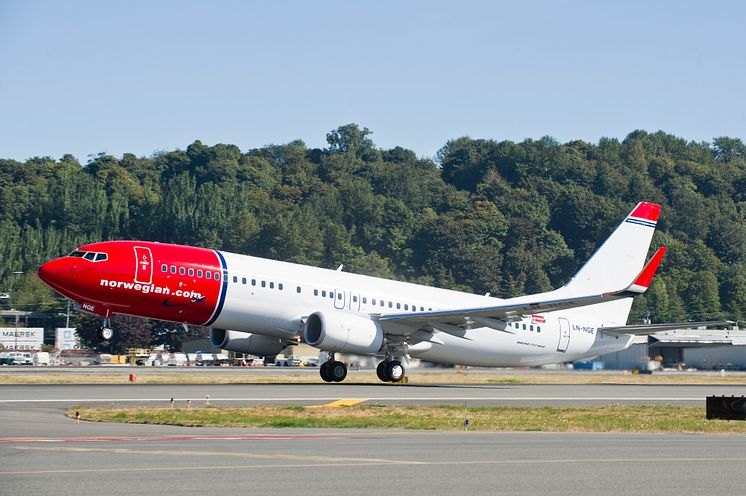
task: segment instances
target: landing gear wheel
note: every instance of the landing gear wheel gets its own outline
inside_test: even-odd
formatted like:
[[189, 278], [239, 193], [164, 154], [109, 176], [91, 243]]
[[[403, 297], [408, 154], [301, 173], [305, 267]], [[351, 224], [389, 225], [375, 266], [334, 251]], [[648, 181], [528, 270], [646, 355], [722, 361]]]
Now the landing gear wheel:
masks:
[[325, 362], [320, 366], [320, 370], [319, 370], [321, 378], [326, 382], [333, 382], [333, 379], [330, 374], [330, 362]]
[[377, 377], [383, 382], [390, 382], [390, 380], [386, 375], [386, 366], [388, 362], [384, 360], [384, 361], [380, 362], [377, 367], [376, 370]]
[[101, 327], [98, 332], [98, 336], [99, 340], [103, 341], [107, 341], [111, 340], [114, 334], [114, 332], [111, 328], [107, 327]]
[[328, 375], [333, 382], [342, 382], [346, 378], [347, 374], [347, 366], [343, 362], [337, 361], [332, 361], [328, 368]]
[[387, 377], [390, 382], [397, 382], [401, 381], [405, 374], [405, 369], [401, 362], [397, 360], [392, 360], [387, 363], [385, 368], [385, 372]]

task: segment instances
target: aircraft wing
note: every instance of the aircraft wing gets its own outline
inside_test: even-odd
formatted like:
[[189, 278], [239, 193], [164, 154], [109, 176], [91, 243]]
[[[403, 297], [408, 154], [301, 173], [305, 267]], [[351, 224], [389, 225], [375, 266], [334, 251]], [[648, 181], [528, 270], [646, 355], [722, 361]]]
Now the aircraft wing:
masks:
[[552, 293], [537, 296], [536, 300], [526, 296], [505, 300], [504, 304], [488, 307], [470, 308], [414, 313], [381, 314], [374, 317], [386, 327], [417, 329], [430, 327], [456, 335], [464, 329], [456, 327], [464, 324], [469, 320], [479, 325], [483, 325], [504, 332], [512, 333], [503, 323], [514, 320], [518, 320], [521, 316], [569, 309], [592, 305], [640, 295], [647, 290], [667, 248], [661, 246], [631, 284], [622, 290], [599, 294], [558, 298], [545, 298]]
[[627, 335], [647, 335], [665, 331], [700, 328], [721, 327], [734, 324], [734, 321], [703, 321], [701, 322], [689, 322], [669, 323], [653, 324], [631, 325], [607, 327], [602, 327], [597, 330], [608, 334]]

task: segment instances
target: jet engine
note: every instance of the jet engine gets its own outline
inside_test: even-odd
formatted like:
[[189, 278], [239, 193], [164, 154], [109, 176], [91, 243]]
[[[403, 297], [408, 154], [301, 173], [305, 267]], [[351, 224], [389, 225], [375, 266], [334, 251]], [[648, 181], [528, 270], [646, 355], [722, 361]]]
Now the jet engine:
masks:
[[249, 333], [237, 331], [220, 329], [211, 329], [210, 334], [210, 342], [214, 346], [231, 351], [250, 354], [264, 357], [269, 356], [275, 356], [288, 346], [287, 342], [280, 339], [259, 334]]
[[303, 335], [305, 342], [313, 346], [326, 351], [360, 354], [369, 354], [378, 352], [383, 344], [383, 332], [379, 323], [367, 318], [339, 312], [324, 312], [318, 311], [308, 316], [304, 325]]

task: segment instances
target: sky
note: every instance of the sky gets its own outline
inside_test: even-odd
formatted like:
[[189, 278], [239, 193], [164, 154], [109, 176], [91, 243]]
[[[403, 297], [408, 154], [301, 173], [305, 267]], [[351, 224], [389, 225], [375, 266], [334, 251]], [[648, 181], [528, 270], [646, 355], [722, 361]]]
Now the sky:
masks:
[[549, 135], [562, 142], [578, 139], [596, 142], [602, 137], [623, 138], [633, 130], [664, 131], [693, 141], [710, 141], [716, 136], [746, 137], [746, 2], [732, 1], [398, 1], [144, 1], [67, 1], [0, 0], [0, 158], [22, 159], [73, 153], [84, 164], [95, 153], [148, 155], [185, 147], [199, 138], [204, 144], [232, 143], [244, 150], [301, 139], [310, 147], [324, 147], [326, 133], [351, 121], [369, 129], [378, 148], [404, 147], [431, 158], [448, 140], [462, 137], [520, 141]]

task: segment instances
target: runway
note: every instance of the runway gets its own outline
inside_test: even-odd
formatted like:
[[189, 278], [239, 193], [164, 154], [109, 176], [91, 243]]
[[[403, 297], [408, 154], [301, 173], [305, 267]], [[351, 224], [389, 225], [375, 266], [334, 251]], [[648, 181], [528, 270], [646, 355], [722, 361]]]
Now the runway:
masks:
[[247, 384], [159, 385], [137, 384], [102, 385], [0, 385], [0, 405], [15, 404], [19, 407], [42, 404], [58, 404], [62, 405], [84, 404], [169, 406], [171, 398], [183, 407], [189, 399], [195, 404], [204, 402], [207, 397], [212, 405], [234, 406], [263, 404], [282, 405], [302, 405], [321, 404], [347, 398], [359, 398], [370, 404], [425, 405], [456, 405], [489, 406], [579, 406], [612, 404], [667, 404], [703, 405], [707, 395], [746, 395], [746, 385], [620, 385], [610, 384], [544, 385], [540, 384], [492, 385], [479, 384], [465, 385], [451, 384], [445, 385], [383, 384], [331, 384], [319, 383], [315, 384]]
[[646, 494], [662, 491], [675, 494], [738, 493], [746, 484], [744, 436], [635, 434], [382, 431], [367, 430], [233, 429], [77, 422], [63, 416], [64, 409], [76, 405], [168, 405], [171, 399], [201, 401], [209, 394], [211, 404], [319, 404], [341, 398], [366, 398], [369, 404], [419, 404], [528, 405], [655, 403], [703, 404], [708, 394], [746, 395], [746, 386], [656, 385], [452, 385], [446, 386], [325, 384], [123, 385], [4, 385], [0, 387], [0, 474], [3, 494], [83, 494], [103, 492], [114, 495], [167, 491], [176, 494], [232, 491], [301, 494], [321, 492], [346, 495], [389, 494], [413, 495], [492, 494], [566, 494], [579, 491], [599, 495]]
[[663, 491], [672, 494], [737, 494], [745, 485], [743, 436], [707, 436], [628, 434], [330, 431], [245, 431], [217, 429], [166, 428], [158, 426], [113, 426], [112, 432], [135, 431], [136, 438], [86, 439], [91, 432], [106, 430], [109, 426], [60, 420], [59, 433], [77, 433], [77, 437], [48, 442], [16, 442], [0, 444], [3, 463], [0, 474], [4, 494], [142, 494], [167, 491], [172, 494], [249, 492], [302, 494], [317, 493], [354, 495], [385, 494], [417, 495], [490, 494], [571, 494], [579, 491], [594, 495], [648, 494]]

